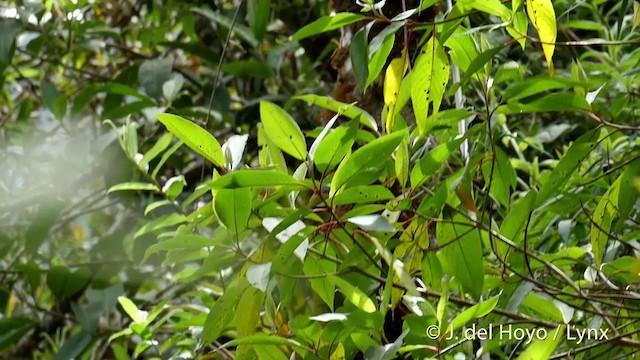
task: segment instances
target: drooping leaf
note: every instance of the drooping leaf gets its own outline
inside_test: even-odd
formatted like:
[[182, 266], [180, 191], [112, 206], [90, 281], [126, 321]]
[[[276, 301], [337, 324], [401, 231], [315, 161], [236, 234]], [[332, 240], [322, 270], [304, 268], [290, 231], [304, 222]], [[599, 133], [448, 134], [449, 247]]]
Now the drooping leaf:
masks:
[[307, 146], [303, 135], [297, 123], [291, 117], [288, 113], [278, 106], [270, 102], [260, 101], [260, 117], [266, 133], [269, 138], [282, 150], [292, 156], [300, 160], [305, 160], [307, 155]]
[[395, 107], [398, 99], [398, 95], [406, 66], [406, 60], [404, 56], [393, 59], [387, 68], [384, 81], [384, 102], [388, 109], [388, 113], [386, 121], [386, 129], [387, 133], [391, 133], [394, 125]]
[[[311, 287], [316, 294], [324, 301], [332, 311], [334, 308], [335, 284], [327, 277], [336, 272], [337, 267], [336, 263], [318, 256], [309, 256], [305, 258], [303, 270], [304, 274], [311, 277], [309, 280]], [[322, 247], [322, 252], [328, 256], [335, 256], [335, 251], [332, 245], [328, 244]]]
[[368, 76], [365, 85], [365, 90], [375, 81], [385, 65], [393, 47], [395, 40], [394, 34], [389, 34], [379, 33], [374, 40], [379, 37], [384, 39], [377, 50], [373, 48], [375, 44], [373, 39], [369, 47], [369, 54], [370, 58], [368, 62]]
[[593, 220], [591, 227], [590, 236], [593, 254], [598, 268], [601, 266], [612, 227], [612, 223], [618, 212], [618, 205], [620, 194], [620, 186], [623, 175], [620, 175], [616, 181], [608, 188], [606, 192], [601, 198], [592, 216]]
[[251, 10], [252, 15], [252, 26], [253, 32], [255, 36], [258, 41], [262, 41], [263, 39], [270, 21], [271, 11], [270, 13], [271, 4], [271, 0], [253, 0], [248, 3]]
[[365, 26], [358, 31], [353, 37], [351, 41], [350, 57], [354, 75], [359, 89], [364, 89], [368, 76], [368, 54], [367, 39], [369, 26]]
[[554, 53], [557, 34], [556, 16], [552, 1], [550, 0], [527, 0], [527, 12], [532, 23], [537, 30], [546, 60], [547, 60], [550, 76], [554, 75], [554, 68], [552, 59]]
[[158, 120], [165, 125], [169, 131], [181, 140], [190, 148], [210, 161], [219, 167], [224, 168], [224, 158], [221, 146], [215, 138], [207, 131], [193, 122], [176, 115], [166, 113], [157, 115]]
[[432, 37], [422, 48], [414, 66], [413, 71], [411, 85], [411, 98], [417, 123], [423, 134], [427, 126], [426, 122], [427, 118], [430, 114], [436, 114], [439, 110], [444, 93], [445, 88], [449, 80], [449, 64], [447, 56], [436, 37]]
[[240, 296], [248, 285], [247, 281], [238, 281], [229, 285], [218, 299], [210, 310], [205, 321], [201, 336], [200, 342], [203, 344], [210, 344], [220, 336], [234, 316], [234, 311], [238, 303]]
[[446, 273], [453, 275], [462, 286], [463, 289], [477, 299], [481, 296], [483, 287], [484, 279], [483, 257], [482, 250], [482, 242], [479, 230], [474, 227], [471, 223], [465, 226], [466, 218], [459, 214], [454, 216], [451, 222], [446, 220], [438, 223], [436, 229], [436, 234], [441, 250], [441, 257]]
[[10, 63], [12, 58], [15, 45], [15, 40], [17, 36], [22, 29], [22, 24], [16, 19], [4, 18], [0, 20], [0, 70], [4, 69]]

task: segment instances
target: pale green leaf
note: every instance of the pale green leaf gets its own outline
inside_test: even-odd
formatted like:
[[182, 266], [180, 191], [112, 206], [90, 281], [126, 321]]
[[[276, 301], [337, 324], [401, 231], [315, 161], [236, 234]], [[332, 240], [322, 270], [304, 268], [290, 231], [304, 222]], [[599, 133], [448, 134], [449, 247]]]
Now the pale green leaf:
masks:
[[157, 115], [158, 120], [165, 125], [169, 131], [177, 137], [190, 148], [210, 161], [219, 167], [224, 168], [224, 158], [221, 147], [217, 140], [207, 131], [193, 122], [176, 115], [166, 113]]

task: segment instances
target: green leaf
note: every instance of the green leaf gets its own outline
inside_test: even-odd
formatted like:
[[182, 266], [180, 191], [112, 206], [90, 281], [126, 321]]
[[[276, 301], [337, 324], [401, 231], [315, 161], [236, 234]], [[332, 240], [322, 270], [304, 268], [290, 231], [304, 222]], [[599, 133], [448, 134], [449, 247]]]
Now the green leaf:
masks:
[[388, 200], [395, 198], [395, 197], [387, 187], [380, 185], [371, 185], [369, 186], [358, 186], [344, 190], [334, 197], [331, 201], [332, 205], [336, 206], [350, 204], [358, 204], [369, 203]]
[[620, 187], [621, 181], [624, 174], [622, 174], [608, 189], [599, 202], [592, 216], [593, 221], [591, 227], [590, 236], [593, 254], [597, 267], [600, 268], [604, 255], [612, 226], [612, 222], [618, 211], [617, 203], [619, 203]]
[[151, 255], [160, 251], [166, 251], [180, 249], [201, 249], [206, 247], [218, 245], [216, 241], [203, 236], [190, 234], [176, 234], [174, 237], [164, 240], [152, 245], [146, 249], [144, 257], [141, 262], [144, 263]]
[[235, 346], [248, 344], [255, 345], [277, 345], [297, 347], [302, 347], [301, 343], [295, 340], [287, 338], [272, 334], [267, 334], [261, 333], [230, 341], [224, 344], [222, 347], [231, 347]]
[[548, 360], [557, 347], [564, 340], [565, 326], [560, 326], [557, 328], [549, 331], [547, 336], [543, 339], [536, 339], [522, 352], [518, 358], [518, 360]]
[[[261, 311], [263, 306], [266, 294], [254, 288], [247, 288], [241, 296], [237, 307], [243, 311], [236, 311], [235, 318], [238, 339], [253, 335], [260, 328]], [[248, 355], [250, 354], [251, 347], [245, 344], [242, 344], [236, 350], [235, 359], [249, 359]]]
[[22, 29], [22, 25], [19, 20], [13, 19], [4, 18], [0, 20], [0, 70], [10, 64], [12, 58], [15, 45], [15, 39]]
[[456, 316], [451, 322], [448, 327], [445, 333], [449, 333], [458, 329], [470, 321], [484, 316], [491, 312], [495, 308], [499, 301], [500, 295], [497, 295], [487, 300], [473, 306], [467, 309], [461, 313]]
[[160, 217], [146, 224], [139, 229], [135, 234], [135, 238], [139, 237], [147, 233], [161, 229], [177, 225], [187, 221], [186, 216], [176, 213], [171, 213]]
[[214, 207], [217, 215], [220, 221], [229, 231], [237, 236], [240, 231], [244, 230], [251, 214], [252, 193], [250, 188], [238, 188], [236, 189], [220, 189], [215, 192]]
[[426, 155], [421, 158], [418, 164], [415, 165], [412, 170], [410, 176], [411, 187], [415, 189], [417, 188], [431, 178], [436, 172], [447, 160], [453, 152], [457, 150], [464, 139], [460, 138], [437, 146]]
[[288, 174], [271, 170], [239, 170], [222, 176], [209, 185], [210, 188], [215, 189], [230, 189], [252, 187], [263, 187], [289, 185], [302, 187], [303, 184]]
[[[500, 234], [506, 238], [517, 244], [520, 244], [523, 237], [523, 232], [530, 214], [533, 210], [536, 203], [537, 192], [535, 190], [531, 190], [523, 197], [514, 202], [502, 223], [500, 230]], [[496, 256], [505, 257], [510, 248], [508, 245], [498, 241], [495, 245], [496, 251]]]
[[141, 315], [140, 311], [133, 301], [128, 298], [123, 296], [119, 296], [118, 301], [128, 316], [132, 319], [134, 323], [139, 324], [143, 324], [144, 320]]
[[270, 13], [271, 4], [271, 0], [253, 0], [247, 3], [250, 10], [252, 25], [253, 32], [257, 40], [262, 41], [263, 39], [270, 21], [271, 11]]
[[554, 321], [563, 322], [564, 320], [563, 314], [553, 300], [533, 293], [529, 293], [525, 298], [521, 305], [523, 307], [530, 309], [534, 311], [545, 319], [554, 320]]
[[92, 99], [100, 92], [105, 92], [109, 94], [122, 95], [134, 97], [142, 100], [146, 103], [154, 104], [153, 99], [135, 89], [123, 84], [118, 83], [96, 84], [95, 83], [86, 87], [75, 96], [71, 111], [71, 116], [74, 117], [83, 109], [87, 106]]
[[361, 124], [376, 132], [378, 131], [377, 123], [375, 120], [370, 114], [354, 105], [343, 103], [335, 100], [330, 97], [311, 94], [306, 95], [296, 96], [291, 99], [306, 101], [323, 108], [331, 110], [348, 118], [353, 119], [358, 117]]
[[66, 98], [63, 95], [54, 85], [44, 80], [41, 84], [41, 89], [43, 101], [46, 106], [53, 114], [57, 120], [62, 120], [66, 114], [67, 104]]
[[517, 180], [516, 173], [508, 159], [506, 154], [501, 149], [496, 149], [494, 161], [488, 160], [482, 163], [482, 170], [486, 185], [487, 184], [491, 183], [490, 192], [503, 206], [508, 207], [510, 201], [511, 191], [515, 188]]
[[224, 331], [226, 327], [233, 318], [240, 296], [248, 285], [245, 281], [240, 281], [231, 284], [226, 288], [222, 296], [220, 296], [210, 310], [205, 321], [201, 336], [200, 343], [204, 345], [209, 344], [216, 340]]
[[357, 150], [347, 159], [341, 163], [333, 177], [331, 184], [330, 196], [333, 196], [345, 186], [366, 185], [375, 180], [378, 176], [377, 172], [383, 169], [386, 161], [397, 147], [406, 135], [408, 128], [382, 137], [375, 140]]
[[184, 175], [177, 175], [167, 180], [162, 189], [162, 191], [168, 199], [172, 201], [176, 199], [182, 192], [185, 186], [187, 185]]
[[511, 15], [511, 11], [505, 6], [504, 6], [500, 0], [462, 0], [459, 2], [466, 7], [470, 7], [477, 10], [499, 17], [504, 21], [505, 19], [509, 19]]
[[20, 316], [15, 316], [13, 317], [4, 317], [0, 319], [0, 350], [2, 350], [17, 343], [24, 335], [37, 325], [35, 321], [29, 318]]
[[[463, 216], [458, 214], [450, 221], [444, 220], [438, 223], [436, 229], [437, 238], [441, 249], [441, 257], [446, 273], [454, 275], [465, 291], [469, 293], [477, 300], [482, 294], [484, 277], [482, 242], [479, 231]], [[467, 221], [468, 225], [464, 224]]]
[[[373, 45], [373, 39], [369, 49], [369, 54], [370, 58], [368, 62], [368, 73], [367, 80], [365, 84], [365, 89], [369, 87], [377, 78], [387, 61], [387, 59], [393, 48], [395, 40], [395, 34], [387, 34], [382, 42], [379, 49], [374, 52], [371, 45]], [[384, 35], [383, 32], [377, 36]]]
[[[337, 264], [334, 262], [318, 256], [308, 256], [305, 258], [303, 270], [305, 275], [310, 276], [309, 282], [313, 290], [327, 305], [333, 312], [334, 309], [335, 285], [328, 277], [328, 275], [335, 273], [337, 269]], [[335, 257], [335, 252], [334, 247], [330, 244], [322, 245], [321, 249], [326, 256]]]
[[640, 258], [629, 256], [623, 256], [609, 263], [603, 263], [602, 270], [605, 275], [612, 278], [618, 279], [624, 283], [631, 285], [640, 283]]
[[447, 56], [436, 37], [432, 37], [423, 48], [422, 48], [414, 66], [411, 83], [411, 97], [417, 124], [420, 129], [422, 134], [424, 135], [427, 125], [426, 121], [429, 114], [436, 114], [439, 110], [444, 93], [445, 88], [449, 80], [449, 64]]
[[33, 255], [37, 254], [40, 247], [46, 240], [50, 230], [57, 222], [64, 208], [63, 203], [58, 200], [50, 200], [40, 205], [35, 217], [27, 229], [25, 235], [25, 251], [29, 254]]
[[225, 63], [221, 66], [221, 70], [226, 74], [232, 74], [240, 77], [259, 78], [270, 78], [273, 74], [272, 70], [266, 63], [253, 59], [249, 59], [247, 60], [240, 60], [235, 62]]
[[291, 117], [288, 113], [278, 106], [270, 102], [260, 101], [260, 117], [267, 135], [280, 149], [299, 160], [305, 160], [307, 156], [307, 145], [301, 130], [298, 125]]
[[170, 133], [166, 133], [153, 145], [151, 149], [145, 153], [142, 159], [139, 163], [139, 166], [143, 169], [148, 166], [149, 162], [156, 158], [157, 156], [169, 147], [174, 136]]
[[170, 80], [173, 70], [173, 60], [170, 58], [161, 58], [157, 59], [146, 60], [139, 68], [138, 77], [140, 83], [150, 97], [157, 99], [161, 98], [163, 94], [163, 87], [164, 83]]
[[364, 293], [362, 291], [343, 279], [335, 276], [328, 277], [341, 291], [348, 300], [357, 307], [362, 310], [368, 313], [373, 313], [377, 310], [375, 305], [373, 301]]
[[158, 120], [165, 125], [169, 131], [181, 140], [190, 148], [210, 161], [221, 168], [224, 168], [224, 158], [221, 147], [217, 140], [206, 130], [194, 123], [176, 115], [166, 113], [157, 115]]
[[546, 181], [542, 186], [538, 194], [536, 202], [537, 206], [542, 205], [554, 195], [558, 194], [567, 184], [569, 179], [573, 176], [585, 157], [595, 148], [595, 143], [599, 136], [599, 129], [594, 131], [586, 133], [576, 140], [567, 151]]
[[396, 176], [400, 185], [404, 189], [409, 178], [409, 166], [410, 160], [409, 147], [408, 143], [410, 138], [406, 137], [401, 143], [398, 151], [396, 155], [395, 168]]
[[130, 182], [126, 182], [128, 183], [124, 183], [118, 184], [113, 186], [108, 189], [108, 193], [120, 191], [153, 191], [160, 192], [156, 185], [148, 183]]
[[542, 77], [534, 77], [517, 82], [506, 91], [503, 96], [504, 100], [509, 102], [526, 98], [549, 90], [566, 89], [576, 86], [584, 86], [584, 82], [577, 81], [570, 79], [556, 77], [552, 78]]
[[497, 112], [503, 114], [518, 114], [544, 112], [572, 112], [581, 110], [586, 111], [590, 111], [590, 106], [584, 98], [575, 94], [565, 93], [563, 94], [551, 94], [527, 103], [521, 103], [513, 101], [498, 107]]
[[454, 86], [449, 90], [448, 95], [451, 96], [459, 86], [466, 83], [470, 78], [480, 70], [483, 69], [486, 64], [491, 62], [500, 51], [504, 49], [504, 45], [500, 45], [493, 48], [487, 50], [479, 54], [477, 57], [473, 58], [469, 65], [465, 71], [464, 77], [459, 83]]
[[230, 18], [217, 12], [204, 8], [193, 8], [192, 12], [193, 11], [202, 15], [214, 21], [229, 31], [233, 31], [236, 36], [248, 44], [252, 47], [256, 47], [260, 44], [258, 40], [254, 35], [253, 31], [244, 25], [234, 21]]
[[332, 16], [326, 16], [316, 20], [296, 32], [291, 38], [292, 40], [296, 41], [325, 32], [340, 28], [361, 20], [365, 17], [363, 15], [343, 12], [344, 13], [339, 13]]
[[368, 58], [369, 60], [367, 42], [369, 26], [365, 26], [358, 31], [353, 37], [351, 41], [350, 57], [354, 75], [359, 89], [364, 89], [368, 76]]
[[314, 162], [319, 171], [324, 172], [332, 169], [340, 164], [340, 163], [351, 149], [355, 141], [358, 130], [358, 121], [356, 119], [349, 122], [348, 127], [340, 126], [329, 133], [319, 144], [314, 155]]
[[66, 340], [53, 358], [53, 360], [61, 360], [74, 359], [79, 357], [87, 348], [90, 344], [93, 339], [92, 335], [88, 333], [83, 331], [75, 334]]
[[48, 287], [55, 296], [59, 299], [66, 298], [75, 294], [82, 290], [89, 282], [91, 278], [91, 272], [88, 268], [82, 267], [73, 272], [69, 271], [69, 269], [63, 266], [53, 266], [47, 273], [47, 277], [46, 282]]

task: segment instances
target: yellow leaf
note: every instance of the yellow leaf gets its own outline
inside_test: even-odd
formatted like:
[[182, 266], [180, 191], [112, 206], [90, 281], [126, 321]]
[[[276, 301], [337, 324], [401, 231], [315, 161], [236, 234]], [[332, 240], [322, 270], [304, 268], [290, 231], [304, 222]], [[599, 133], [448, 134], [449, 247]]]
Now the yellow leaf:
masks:
[[393, 59], [387, 68], [384, 83], [384, 103], [389, 109], [386, 121], [386, 129], [387, 133], [390, 133], [393, 127], [394, 122], [395, 108], [397, 102], [398, 94], [404, 73], [405, 65], [406, 62], [404, 57], [399, 57], [394, 59]]
[[552, 59], [555, 48], [557, 33], [557, 29], [555, 12], [551, 0], [527, 0], [527, 11], [530, 19], [537, 31], [542, 45], [543, 51], [549, 67], [549, 74], [553, 76], [554, 70]]

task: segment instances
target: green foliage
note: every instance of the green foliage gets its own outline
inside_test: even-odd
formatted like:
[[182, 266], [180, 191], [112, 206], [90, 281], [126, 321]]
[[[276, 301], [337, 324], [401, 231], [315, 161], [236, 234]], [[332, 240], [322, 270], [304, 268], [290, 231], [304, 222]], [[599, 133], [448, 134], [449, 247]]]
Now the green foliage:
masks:
[[[636, 1], [456, 1], [451, 9], [435, 7], [436, 1], [358, 2], [333, 15], [324, 2], [259, 0], [202, 2], [165, 0], [160, 2], [109, 1], [11, 2], [0, 10], [0, 137], [0, 329], [0, 356], [13, 359], [146, 359], [209, 358], [268, 359], [521, 358], [631, 358], [640, 346], [638, 204], [640, 181], [638, 100], [640, 86], [639, 7]], [[338, 76], [322, 63], [348, 61]], [[320, 127], [319, 110], [336, 114]]]

